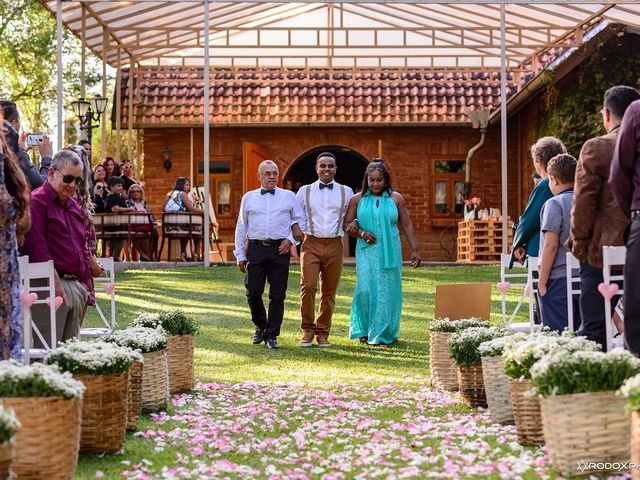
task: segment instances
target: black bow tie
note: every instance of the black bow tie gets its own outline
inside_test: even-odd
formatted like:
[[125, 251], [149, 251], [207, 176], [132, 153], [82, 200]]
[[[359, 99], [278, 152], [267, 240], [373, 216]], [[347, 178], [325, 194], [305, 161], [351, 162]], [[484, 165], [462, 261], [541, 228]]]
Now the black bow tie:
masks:
[[265, 188], [261, 188], [260, 192], [262, 196], [268, 193], [274, 195], [275, 195], [275, 189], [269, 190], [263, 189]]
[[319, 186], [321, 190], [325, 188], [333, 189], [334, 183], [325, 184], [320, 182], [319, 185]]

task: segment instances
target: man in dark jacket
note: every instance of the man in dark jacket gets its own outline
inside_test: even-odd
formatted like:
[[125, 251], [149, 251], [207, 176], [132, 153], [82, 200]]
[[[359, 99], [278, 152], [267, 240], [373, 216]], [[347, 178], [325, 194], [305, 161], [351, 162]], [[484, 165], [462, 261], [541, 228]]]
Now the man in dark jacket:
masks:
[[615, 86], [606, 91], [604, 97], [604, 106], [601, 111], [603, 121], [607, 134], [587, 140], [581, 150], [577, 168], [572, 210], [570, 235], [567, 245], [580, 263], [580, 311], [582, 322], [579, 334], [599, 343], [606, 349], [606, 332], [604, 300], [598, 291], [598, 285], [603, 282], [603, 273], [602, 246], [620, 246], [624, 244], [623, 237], [624, 231], [629, 221], [616, 202], [610, 189], [608, 183], [611, 160], [623, 115], [629, 104], [640, 98], [640, 93], [635, 88], [624, 86]]
[[20, 117], [19, 112], [15, 103], [8, 101], [0, 101], [0, 105], [8, 132], [9, 142], [19, 159], [19, 165], [31, 187], [32, 190], [42, 185], [47, 178], [49, 167], [51, 163], [51, 158], [53, 154], [53, 148], [51, 140], [45, 135], [35, 148], [38, 148], [41, 158], [41, 164], [39, 173], [29, 156], [22, 143], [28, 133], [24, 132], [22, 140], [20, 137]]
[[626, 245], [627, 249], [624, 273], [624, 317], [625, 339], [628, 347], [635, 355], [640, 355], [640, 278], [637, 269], [640, 264], [640, 187], [639, 183], [640, 175], [640, 100], [632, 103], [628, 108], [622, 120], [612, 161], [609, 182], [613, 193], [623, 212], [632, 220]]

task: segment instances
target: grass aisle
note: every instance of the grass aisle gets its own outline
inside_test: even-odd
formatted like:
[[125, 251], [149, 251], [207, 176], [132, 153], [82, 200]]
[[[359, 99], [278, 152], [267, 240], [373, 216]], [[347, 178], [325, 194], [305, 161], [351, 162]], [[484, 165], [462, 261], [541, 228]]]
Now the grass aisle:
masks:
[[[373, 349], [347, 339], [348, 318], [355, 277], [354, 268], [345, 268], [339, 289], [330, 349], [299, 349], [298, 267], [292, 267], [280, 351], [250, 344], [253, 326], [249, 320], [242, 275], [230, 266], [207, 269], [179, 269], [163, 271], [131, 271], [117, 275], [118, 321], [123, 326], [139, 312], [154, 312], [166, 308], [180, 307], [196, 318], [201, 328], [196, 340], [196, 377], [202, 384], [198, 391], [174, 397], [174, 407], [168, 413], [142, 418], [137, 435], [128, 434], [123, 454], [107, 456], [81, 455], [76, 478], [291, 478], [295, 479], [400, 478], [539, 478], [548, 474], [545, 457], [537, 450], [517, 446], [513, 429], [492, 424], [485, 414], [478, 414], [457, 404], [457, 398], [428, 389], [428, 323], [433, 316], [436, 283], [497, 282], [497, 267], [422, 268], [416, 271], [406, 269], [403, 277], [404, 303], [400, 341], [388, 350]], [[499, 293], [493, 294], [492, 322], [499, 322]], [[511, 307], [516, 304], [518, 291], [510, 294]]]

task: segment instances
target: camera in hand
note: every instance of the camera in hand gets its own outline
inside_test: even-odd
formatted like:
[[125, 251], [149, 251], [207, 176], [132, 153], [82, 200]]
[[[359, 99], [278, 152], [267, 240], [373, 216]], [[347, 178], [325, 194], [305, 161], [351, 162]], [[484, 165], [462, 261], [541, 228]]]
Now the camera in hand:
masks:
[[39, 142], [43, 140], [43, 134], [29, 134], [27, 137], [27, 146], [34, 147], [35, 147], [39, 146]]

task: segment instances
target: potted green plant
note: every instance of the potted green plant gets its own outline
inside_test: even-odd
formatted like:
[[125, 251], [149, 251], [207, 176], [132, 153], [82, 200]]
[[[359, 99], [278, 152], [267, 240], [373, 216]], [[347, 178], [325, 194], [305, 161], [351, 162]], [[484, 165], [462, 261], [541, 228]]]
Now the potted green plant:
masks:
[[13, 476], [11, 469], [11, 463], [15, 454], [15, 441], [14, 436], [21, 425], [12, 409], [6, 409], [0, 406], [0, 479], [7, 479]]
[[[630, 432], [631, 424], [623, 398], [615, 394], [625, 381], [640, 372], [640, 361], [629, 352], [617, 349], [607, 353], [592, 351], [573, 351], [561, 350], [545, 356], [533, 365], [530, 371], [534, 391], [539, 395], [545, 443], [553, 463], [563, 476], [604, 473], [619, 470], [610, 465], [629, 461]], [[580, 465], [581, 460], [587, 460], [586, 465]]]
[[82, 383], [74, 379], [70, 373], [60, 372], [57, 367], [37, 363], [27, 366], [11, 361], [0, 361], [0, 403], [5, 408], [11, 408], [22, 426], [15, 435], [16, 452], [12, 464], [12, 469], [19, 478], [41, 478], [45, 471], [47, 479], [58, 480], [66, 480], [73, 478], [78, 458], [81, 424], [81, 410], [82, 396], [85, 388]]
[[127, 421], [127, 400], [128, 370], [133, 362], [140, 359], [141, 355], [133, 350], [128, 348], [101, 341], [88, 342], [72, 340], [49, 352], [45, 357], [44, 362], [49, 365], [56, 364], [61, 370], [69, 372], [86, 386], [82, 408], [82, 425], [80, 445], [80, 452], [105, 453], [117, 453], [122, 449]]
[[480, 407], [487, 408], [487, 403], [482, 368], [481, 357], [478, 349], [481, 343], [508, 334], [506, 329], [498, 327], [472, 327], [464, 329], [453, 334], [448, 343], [451, 356], [458, 368], [458, 380], [460, 392], [465, 403], [474, 408]]
[[482, 370], [488, 407], [492, 417], [496, 422], [504, 424], [512, 424], [514, 421], [508, 378], [504, 372], [504, 368], [502, 358], [503, 349], [507, 342], [525, 339], [527, 334], [519, 332], [504, 336], [495, 338], [481, 343], [478, 347], [478, 351], [481, 357]]
[[571, 352], [583, 350], [588, 351], [596, 351], [600, 349], [600, 345], [585, 338], [566, 335], [561, 336], [556, 333], [545, 332], [529, 335], [523, 340], [516, 340], [506, 343], [503, 352], [504, 371], [509, 378], [509, 385], [518, 440], [521, 444], [542, 445], [544, 442], [539, 397], [527, 393], [531, 388], [531, 367], [544, 356], [559, 351], [566, 351]]
[[458, 320], [450, 320], [447, 318], [440, 318], [431, 322], [429, 326], [430, 340], [429, 361], [430, 359], [430, 371], [432, 384], [441, 389], [451, 391], [458, 391], [458, 379], [457, 368], [451, 357], [448, 345], [449, 340], [453, 334], [464, 329], [474, 327], [485, 327], [489, 325], [488, 322], [474, 318]]
[[136, 350], [142, 354], [144, 360], [142, 368], [142, 381], [140, 387], [140, 406], [142, 410], [156, 410], [166, 408], [169, 397], [167, 357], [166, 352], [168, 341], [168, 336], [162, 327], [152, 328], [134, 326], [119, 330], [115, 330], [102, 337], [105, 341], [110, 342]]

